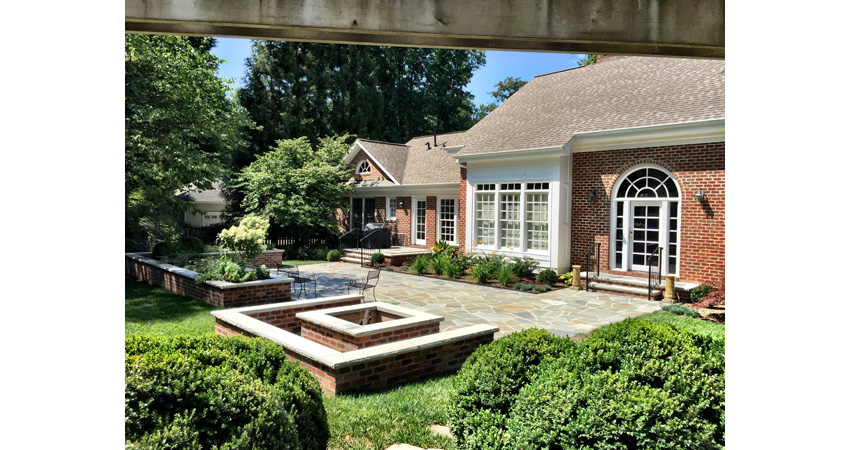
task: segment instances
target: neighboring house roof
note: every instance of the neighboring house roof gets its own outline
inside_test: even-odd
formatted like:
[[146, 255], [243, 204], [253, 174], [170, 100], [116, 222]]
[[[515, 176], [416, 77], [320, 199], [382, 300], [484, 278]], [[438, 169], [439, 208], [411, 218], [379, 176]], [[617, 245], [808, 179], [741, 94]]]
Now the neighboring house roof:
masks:
[[226, 203], [225, 199], [221, 196], [221, 182], [213, 182], [213, 189], [200, 191], [193, 186], [189, 186], [188, 190], [182, 190], [175, 193], [180, 198], [196, 204], [219, 204]]
[[538, 76], [510, 97], [464, 134], [463, 148], [457, 155], [465, 155], [564, 146], [576, 133], [725, 118], [725, 61], [672, 58], [623, 56], [607, 58], [591, 65]]
[[[354, 149], [345, 160], [351, 162], [361, 147], [384, 169], [388, 176], [394, 179], [401, 185], [435, 184], [444, 183], [459, 183], [459, 169], [453, 157], [444, 148], [433, 148], [433, 135], [427, 136], [414, 137], [405, 144], [396, 144], [371, 140], [359, 139], [355, 142]], [[444, 143], [448, 148], [462, 143], [464, 131], [458, 132], [437, 135], [437, 141], [440, 146]], [[384, 180], [377, 183], [373, 180], [363, 180], [357, 183], [360, 186], [392, 185], [392, 181]], [[430, 150], [426, 145], [426, 141], [431, 143]]]

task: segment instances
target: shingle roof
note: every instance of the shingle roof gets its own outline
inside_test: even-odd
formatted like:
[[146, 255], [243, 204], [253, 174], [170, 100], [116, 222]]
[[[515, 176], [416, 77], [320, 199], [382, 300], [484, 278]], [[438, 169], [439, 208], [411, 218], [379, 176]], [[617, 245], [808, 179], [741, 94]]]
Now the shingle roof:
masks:
[[[416, 137], [404, 144], [396, 144], [372, 140], [358, 139], [359, 143], [383, 166], [390, 175], [403, 185], [459, 182], [459, 169], [453, 157], [441, 148], [433, 148], [433, 135]], [[461, 145], [464, 132], [454, 132], [456, 133], [438, 134], [437, 141], [441, 145], [445, 142], [447, 146]], [[426, 142], [432, 142], [431, 150], [426, 147]]]
[[214, 204], [226, 202], [221, 193], [221, 186], [220, 182], [213, 182], [211, 190], [206, 190], [200, 191], [193, 186], [189, 186], [188, 190], [184, 191], [178, 190], [176, 193], [179, 198], [198, 204], [209, 203]]
[[588, 66], [537, 76], [464, 134], [464, 147], [459, 154], [463, 155], [560, 146], [566, 144], [575, 133], [582, 132], [725, 118], [725, 61], [650, 57], [623, 56], [609, 58]]

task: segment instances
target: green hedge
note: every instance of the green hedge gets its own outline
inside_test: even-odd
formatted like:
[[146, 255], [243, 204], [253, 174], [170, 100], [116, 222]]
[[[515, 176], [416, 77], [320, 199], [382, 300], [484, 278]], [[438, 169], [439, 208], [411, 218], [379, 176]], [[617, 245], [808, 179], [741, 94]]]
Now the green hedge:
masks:
[[477, 350], [467, 361], [455, 379], [449, 407], [450, 423], [460, 449], [530, 449], [547, 448], [580, 449], [716, 449], [725, 446], [725, 339], [705, 336], [667, 324], [658, 324], [638, 319], [629, 319], [599, 329], [581, 344], [566, 343], [542, 330], [529, 330], [507, 336]]
[[479, 347], [465, 362], [455, 378], [449, 400], [449, 425], [457, 439], [459, 449], [491, 449], [500, 448], [501, 433], [505, 426], [511, 406], [520, 390], [534, 374], [539, 365], [550, 359], [554, 359], [575, 347], [574, 343], [567, 338], [560, 338], [540, 329], [529, 329], [510, 334], [488, 345]]
[[640, 449], [719, 449], [725, 446], [725, 398], [724, 339], [714, 339], [669, 325], [629, 319], [600, 329], [578, 347], [578, 351], [569, 353], [548, 367], [519, 393], [508, 422], [504, 449], [544, 448]]
[[218, 336], [161, 338], [148, 336], [128, 337], [125, 342], [125, 439], [141, 448], [269, 448], [317, 450], [326, 448], [329, 435], [326, 413], [322, 404], [321, 389], [316, 379], [296, 363], [287, 360], [281, 348], [265, 339], [225, 338]]

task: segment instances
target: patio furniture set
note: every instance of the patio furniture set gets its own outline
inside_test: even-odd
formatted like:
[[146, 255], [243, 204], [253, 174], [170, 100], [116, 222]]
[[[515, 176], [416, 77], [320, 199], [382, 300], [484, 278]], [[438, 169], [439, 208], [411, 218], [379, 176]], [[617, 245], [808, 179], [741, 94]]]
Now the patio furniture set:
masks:
[[[300, 287], [297, 298], [304, 294], [308, 284], [313, 284], [314, 290], [314, 296], [317, 297], [317, 287], [318, 281], [316, 275], [302, 272], [298, 265], [289, 265], [277, 263], [277, 274], [286, 274], [293, 279], [293, 283], [300, 285]], [[380, 269], [375, 269], [368, 272], [366, 276], [361, 279], [350, 279], [347, 287], [349, 295], [352, 289], [356, 289], [361, 296], [365, 291], [371, 289], [373, 294], [373, 300], [377, 302], [374, 289], [378, 282], [380, 275]]]

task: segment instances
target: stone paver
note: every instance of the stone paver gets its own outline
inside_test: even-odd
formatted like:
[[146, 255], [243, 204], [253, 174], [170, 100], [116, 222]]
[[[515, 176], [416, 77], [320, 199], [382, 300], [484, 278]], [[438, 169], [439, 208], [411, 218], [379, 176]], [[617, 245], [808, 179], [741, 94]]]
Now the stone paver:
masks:
[[[382, 271], [375, 293], [377, 300], [409, 307], [445, 317], [445, 321], [441, 323], [441, 332], [474, 324], [488, 324], [498, 326], [497, 339], [511, 332], [534, 327], [542, 328], [560, 336], [572, 336], [590, 331], [601, 326], [661, 309], [661, 302], [606, 293], [600, 293], [563, 289], [542, 294], [532, 294], [465, 283], [449, 281], [390, 271]], [[315, 273], [318, 281], [318, 296], [323, 297], [347, 293], [348, 280], [364, 278], [369, 269], [346, 263], [327, 263], [300, 267], [306, 273]], [[366, 290], [365, 299], [372, 302], [372, 293]], [[312, 292], [300, 298], [313, 298]]]

